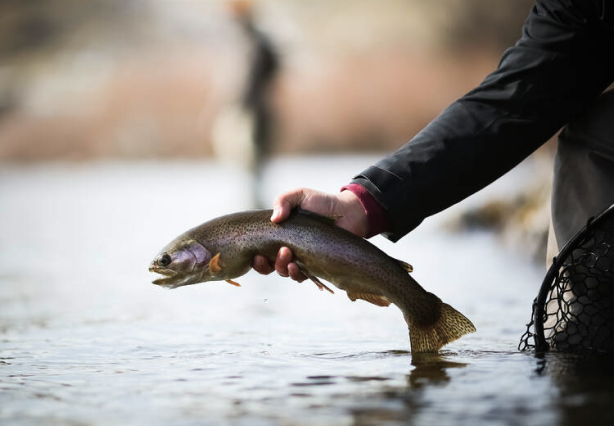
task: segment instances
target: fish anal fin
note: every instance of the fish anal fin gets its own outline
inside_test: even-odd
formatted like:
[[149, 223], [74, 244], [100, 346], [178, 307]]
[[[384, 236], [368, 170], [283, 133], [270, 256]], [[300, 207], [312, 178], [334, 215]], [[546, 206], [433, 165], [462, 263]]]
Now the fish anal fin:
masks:
[[449, 305], [440, 301], [441, 305], [440, 314], [438, 318], [434, 323], [424, 326], [408, 320], [411, 349], [412, 353], [437, 352], [445, 345], [465, 335], [476, 331], [475, 327], [469, 319]]
[[209, 271], [215, 274], [219, 273], [222, 269], [221, 265], [220, 264], [220, 253], [218, 253], [210, 260], [209, 265]]
[[372, 293], [364, 292], [358, 292], [348, 291], [347, 294], [350, 300], [354, 301], [358, 299], [364, 300], [377, 306], [385, 307], [389, 306], [391, 302], [384, 296]]
[[395, 259], [402, 268], [406, 271], [410, 273], [414, 270], [413, 266], [403, 261], [396, 259]]

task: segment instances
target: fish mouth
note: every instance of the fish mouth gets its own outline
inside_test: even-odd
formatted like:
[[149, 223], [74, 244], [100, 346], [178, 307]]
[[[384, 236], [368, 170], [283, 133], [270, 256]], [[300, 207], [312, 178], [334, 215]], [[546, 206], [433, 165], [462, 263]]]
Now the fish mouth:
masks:
[[170, 288], [174, 288], [176, 283], [182, 280], [176, 271], [169, 269], [161, 268], [154, 266], [150, 266], [149, 271], [158, 274], [162, 276], [152, 281], [152, 283], [161, 286]]
[[190, 275], [182, 274], [174, 270], [156, 267], [157, 266], [150, 266], [149, 271], [156, 273], [163, 276], [152, 281], [153, 284], [160, 286], [165, 288], [172, 289], [189, 284], [194, 283], [194, 276]]

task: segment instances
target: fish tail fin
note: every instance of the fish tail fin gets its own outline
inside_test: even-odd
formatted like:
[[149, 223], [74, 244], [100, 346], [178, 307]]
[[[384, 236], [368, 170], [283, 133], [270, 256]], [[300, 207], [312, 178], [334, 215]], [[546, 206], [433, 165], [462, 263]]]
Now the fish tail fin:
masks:
[[441, 308], [439, 317], [434, 323], [427, 326], [421, 326], [408, 321], [410, 338], [411, 349], [412, 353], [429, 352], [436, 352], [445, 345], [469, 333], [475, 332], [476, 328], [469, 319], [449, 305], [445, 303], [441, 303]]

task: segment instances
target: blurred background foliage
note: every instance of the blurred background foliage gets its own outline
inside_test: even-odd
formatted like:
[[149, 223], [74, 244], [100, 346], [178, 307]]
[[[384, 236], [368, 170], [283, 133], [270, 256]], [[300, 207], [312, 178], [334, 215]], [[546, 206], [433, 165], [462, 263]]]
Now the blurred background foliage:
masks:
[[[237, 105], [244, 109], [257, 68], [258, 43], [264, 40], [275, 62], [256, 96], [266, 113], [270, 153], [294, 153], [368, 151], [390, 151], [408, 140], [453, 100], [468, 91], [495, 68], [503, 51], [518, 39], [532, 0], [316, 0], [209, 1], [201, 0], [1, 0], [0, 5], [0, 161], [83, 160], [102, 158], [199, 158], [213, 155], [216, 123]], [[241, 127], [236, 116], [218, 136], [224, 144], [234, 144], [227, 128]]]

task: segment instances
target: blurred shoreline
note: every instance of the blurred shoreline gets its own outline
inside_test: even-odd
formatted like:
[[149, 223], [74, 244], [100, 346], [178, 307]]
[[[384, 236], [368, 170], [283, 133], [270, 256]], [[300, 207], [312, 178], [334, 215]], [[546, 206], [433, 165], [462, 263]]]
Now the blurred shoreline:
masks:
[[51, 0], [29, 4], [13, 1], [0, 4], [0, 21], [3, 36], [0, 42], [0, 161], [90, 160], [98, 158], [206, 158], [215, 155], [212, 135], [216, 120], [242, 100], [254, 57], [251, 35], [243, 33], [238, 22], [248, 16], [258, 34], [268, 39], [281, 64], [263, 98], [274, 115], [270, 151], [277, 154], [390, 151], [405, 143], [445, 107], [480, 82], [496, 65], [503, 50], [516, 41], [531, 2], [506, 0], [493, 9], [485, 0], [419, 2], [394, 0], [349, 2], [253, 1], [158, 1], [144, 2]]
[[[476, 85], [495, 68], [504, 49], [516, 41], [532, 1], [503, 0], [494, 9], [488, 0], [438, 0], [426, 3], [416, 0], [379, 0], [308, 2], [295, 0], [231, 1], [175, 1], [127, 2], [116, 0], [52, 0], [30, 3], [11, 1], [0, 4], [0, 131], [0, 163], [4, 169], [48, 162], [59, 167], [95, 167], [114, 162], [133, 161], [136, 168], [143, 162], [189, 162], [207, 160], [247, 177], [254, 194], [278, 163], [300, 156], [331, 156], [332, 164], [343, 156], [361, 154], [380, 158], [407, 142], [446, 107]], [[551, 143], [534, 154], [544, 170], [531, 188], [519, 188], [515, 197], [493, 197], [461, 214], [448, 227], [457, 231], [488, 228], [524, 250], [521, 241], [534, 241], [531, 253], [541, 253], [543, 217], [547, 217], [549, 180], [553, 150]], [[253, 206], [269, 206], [269, 200], [255, 194]]]

